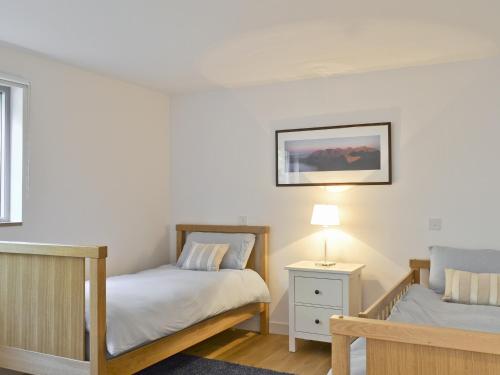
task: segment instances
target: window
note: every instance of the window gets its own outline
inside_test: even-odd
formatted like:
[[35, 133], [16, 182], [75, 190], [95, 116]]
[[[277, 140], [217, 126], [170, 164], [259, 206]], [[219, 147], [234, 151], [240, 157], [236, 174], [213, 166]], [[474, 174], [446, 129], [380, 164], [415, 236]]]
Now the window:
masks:
[[10, 142], [10, 87], [4, 86], [0, 86], [0, 222], [6, 222], [10, 221]]
[[17, 79], [10, 79], [0, 74], [0, 225], [7, 224], [18, 223], [22, 223], [23, 187], [23, 142], [24, 126], [27, 110], [27, 103], [29, 84]]

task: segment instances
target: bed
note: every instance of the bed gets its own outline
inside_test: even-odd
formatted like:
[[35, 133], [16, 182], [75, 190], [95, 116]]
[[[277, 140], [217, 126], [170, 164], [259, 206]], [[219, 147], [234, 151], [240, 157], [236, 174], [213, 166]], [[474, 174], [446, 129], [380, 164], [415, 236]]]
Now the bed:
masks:
[[430, 270], [430, 260], [410, 260], [410, 271], [398, 284], [358, 317], [332, 316], [330, 324], [332, 336], [332, 369], [334, 375], [397, 375], [401, 374], [416, 375], [431, 375], [500, 374], [500, 308], [495, 306], [466, 305], [443, 302], [438, 294], [420, 284], [421, 271]]
[[[174, 266], [164, 266], [138, 273], [109, 278], [106, 288], [106, 266], [107, 248], [102, 246], [90, 247], [0, 242], [0, 367], [33, 374], [89, 374], [93, 375], [114, 374], [133, 374], [216, 334], [256, 316], [260, 317], [260, 332], [267, 335], [269, 324], [267, 278], [268, 270], [267, 261], [269, 226], [177, 225], [177, 258], [190, 232], [227, 233], [250, 233], [255, 235], [255, 242], [246, 270], [222, 270], [218, 272], [205, 272], [181, 270]], [[155, 290], [155, 286], [181, 282], [181, 286], [174, 292]], [[85, 282], [85, 266], [87, 260], [89, 267], [89, 281]], [[224, 285], [231, 285], [232, 292], [228, 292]], [[183, 293], [189, 293], [189, 298], [182, 298]], [[245, 293], [241, 292], [244, 286], [249, 290]], [[108, 289], [109, 301], [105, 298]]]

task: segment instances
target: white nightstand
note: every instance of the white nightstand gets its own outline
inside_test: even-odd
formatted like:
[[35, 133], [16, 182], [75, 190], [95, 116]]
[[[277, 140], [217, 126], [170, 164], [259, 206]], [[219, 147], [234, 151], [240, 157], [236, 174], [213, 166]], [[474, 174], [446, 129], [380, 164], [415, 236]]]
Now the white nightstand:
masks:
[[331, 338], [329, 330], [329, 318], [333, 315], [357, 315], [361, 309], [362, 292], [361, 283], [361, 271], [364, 265], [360, 264], [339, 263], [330, 267], [317, 266], [314, 261], [302, 261], [285, 267], [289, 272], [289, 351], [295, 352], [295, 342], [296, 338], [319, 341], [330, 342]]

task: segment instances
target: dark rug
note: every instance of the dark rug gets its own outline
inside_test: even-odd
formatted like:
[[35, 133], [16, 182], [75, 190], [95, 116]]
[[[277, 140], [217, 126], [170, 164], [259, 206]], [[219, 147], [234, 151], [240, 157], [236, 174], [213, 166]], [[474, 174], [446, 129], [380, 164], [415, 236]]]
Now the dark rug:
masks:
[[221, 374], [226, 375], [291, 375], [293, 374], [239, 365], [222, 361], [209, 359], [183, 354], [178, 354], [137, 373], [137, 374], [142, 375], [217, 375]]

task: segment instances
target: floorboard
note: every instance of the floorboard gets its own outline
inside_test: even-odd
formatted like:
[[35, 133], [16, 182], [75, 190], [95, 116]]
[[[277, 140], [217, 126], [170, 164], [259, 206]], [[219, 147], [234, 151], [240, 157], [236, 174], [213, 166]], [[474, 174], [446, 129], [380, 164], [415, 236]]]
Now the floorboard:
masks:
[[330, 344], [303, 340], [297, 340], [297, 350], [294, 354], [288, 351], [288, 336], [270, 334], [266, 336], [251, 332], [240, 330], [228, 330], [205, 341], [189, 349], [184, 353], [200, 356], [211, 359], [216, 359], [256, 367], [269, 369], [301, 375], [326, 375], [330, 367], [330, 358], [331, 348]]

